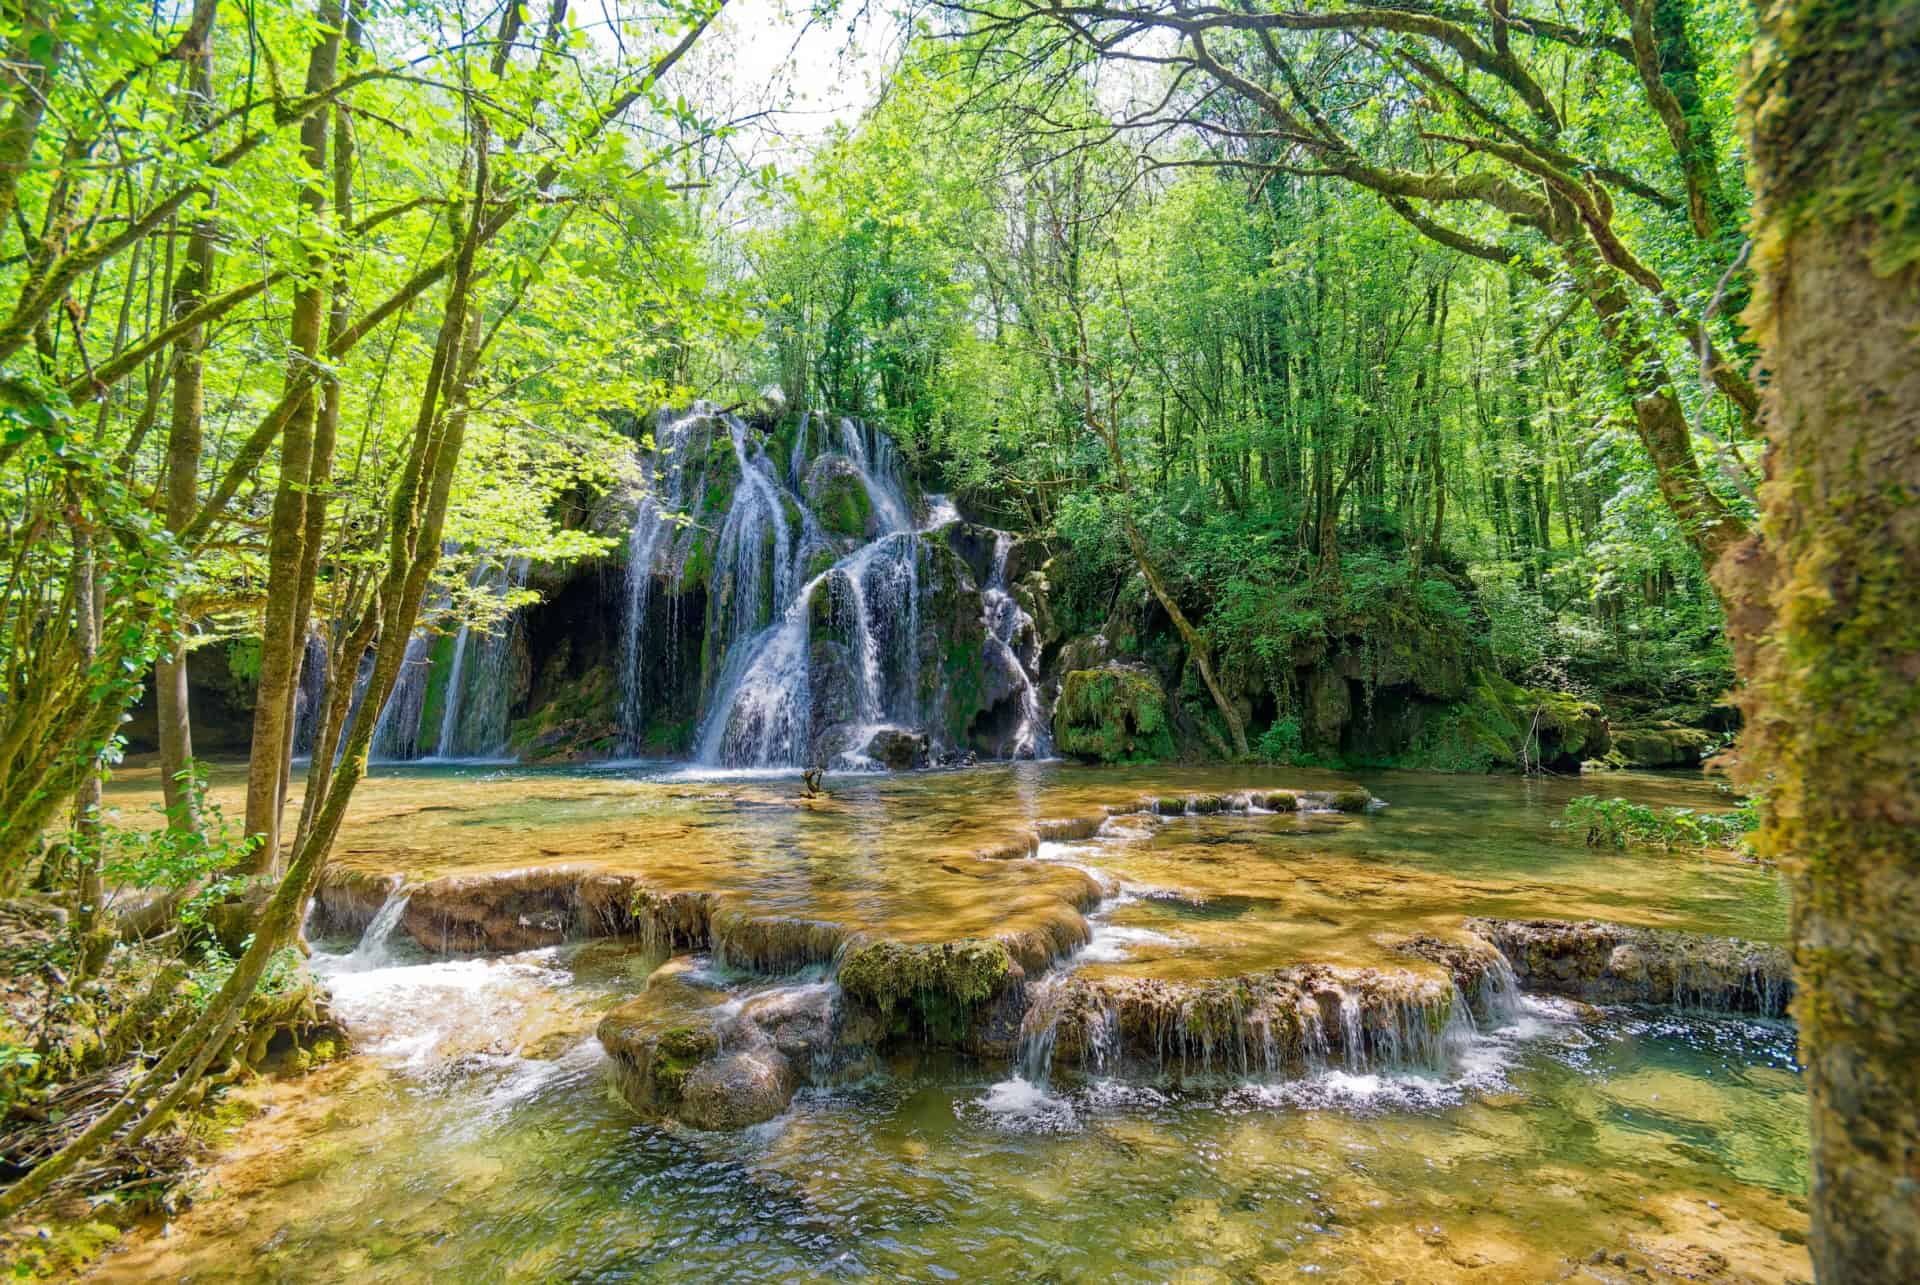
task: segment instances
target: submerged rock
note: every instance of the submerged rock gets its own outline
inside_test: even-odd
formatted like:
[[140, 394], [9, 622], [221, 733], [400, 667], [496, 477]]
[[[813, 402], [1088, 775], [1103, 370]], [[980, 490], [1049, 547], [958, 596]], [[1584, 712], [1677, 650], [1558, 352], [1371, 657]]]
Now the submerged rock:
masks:
[[1509, 960], [1522, 986], [1595, 1003], [1648, 1003], [1783, 1016], [1792, 997], [1791, 958], [1785, 947], [1731, 938], [1588, 921], [1470, 919], [1467, 928], [1492, 944]]
[[716, 1130], [736, 1129], [763, 1122], [782, 1113], [789, 1105], [798, 1085], [789, 1060], [770, 1044], [727, 1054], [698, 1065], [684, 1080], [676, 1115], [685, 1123], [701, 1129]]
[[630, 1105], [648, 1117], [671, 1117], [698, 1129], [737, 1129], [764, 1121], [784, 1112], [801, 1083], [824, 1083], [870, 1071], [877, 1027], [839, 1002], [837, 990], [824, 982], [774, 988], [731, 1005], [729, 993], [703, 981], [685, 958], [669, 962], [654, 974], [644, 992], [603, 1017], [596, 1034], [612, 1060], [617, 1086]]

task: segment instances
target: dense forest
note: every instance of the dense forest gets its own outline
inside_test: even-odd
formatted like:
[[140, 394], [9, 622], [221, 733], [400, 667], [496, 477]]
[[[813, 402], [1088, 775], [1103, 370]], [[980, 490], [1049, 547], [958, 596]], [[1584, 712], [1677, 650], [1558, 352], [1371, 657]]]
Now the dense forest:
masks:
[[[1920, 1264], [1911, 1188], [1920, 1133], [1920, 940], [1909, 912], [1920, 875], [1920, 641], [1920, 10], [1900, 0], [1322, 1], [1298, 6], [971, 0], [802, 13], [797, 28], [886, 49], [861, 108], [806, 126], [791, 82], [746, 83], [762, 13], [711, 2], [22, 3], [0, 16], [0, 857], [7, 1005], [0, 1020], [0, 1219], [167, 1171], [225, 1090], [292, 1045], [304, 1070], [335, 1025], [308, 959], [308, 906], [335, 878], [370, 762], [489, 755], [558, 766], [667, 757], [722, 768], [834, 769], [1059, 757], [1136, 769], [1575, 775], [1713, 764], [1748, 797], [1754, 848], [1792, 887], [1796, 1017], [1812, 1115], [1811, 1258], [1820, 1281], [1910, 1280]], [[157, 797], [150, 820], [108, 794], [149, 769]]]

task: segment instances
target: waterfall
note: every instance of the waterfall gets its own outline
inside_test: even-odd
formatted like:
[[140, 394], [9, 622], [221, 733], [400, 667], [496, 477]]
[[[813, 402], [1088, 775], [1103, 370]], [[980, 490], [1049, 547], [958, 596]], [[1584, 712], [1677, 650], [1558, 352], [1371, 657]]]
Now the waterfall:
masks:
[[404, 891], [394, 889], [364, 930], [353, 951], [333, 964], [329, 972], [364, 972], [386, 967], [394, 961], [391, 942], [404, 917], [410, 898]]
[[[441, 636], [423, 629], [410, 637], [392, 693], [380, 711], [370, 747], [372, 762], [404, 762], [430, 755], [441, 758], [496, 756], [505, 752], [508, 714], [512, 696], [511, 668], [518, 620], [508, 615], [494, 634], [478, 630], [463, 622], [452, 641], [438, 724], [430, 729], [422, 726], [433, 682], [433, 654]], [[521, 556], [501, 564], [482, 558], [469, 581], [470, 589], [488, 588], [498, 599], [523, 586], [531, 561]], [[443, 592], [429, 610], [436, 614], [448, 607], [449, 599]]]
[[996, 538], [993, 567], [982, 595], [989, 663], [998, 666], [1013, 684], [1019, 701], [1019, 720], [1001, 746], [1002, 758], [1045, 758], [1053, 754], [1047, 716], [1030, 674], [1038, 662], [1038, 647], [1033, 620], [1008, 590], [1007, 567], [1013, 536], [1001, 531]]
[[[931, 594], [976, 590], [963, 564], [949, 555], [936, 576], [929, 572], [930, 537], [959, 520], [946, 497], [925, 496], [920, 524], [893, 438], [856, 419], [808, 413], [765, 435], [735, 416], [698, 403], [683, 414], [661, 413], [652, 444], [640, 453], [647, 480], [639, 493], [629, 536], [619, 662], [619, 723], [624, 751], [634, 754], [685, 719], [693, 718], [692, 747], [698, 762], [726, 767], [873, 766], [867, 749], [882, 731], [919, 735], [932, 714], [922, 668]], [[983, 593], [987, 664], [1018, 709], [1002, 753], [1030, 756], [1050, 753], [1045, 717], [1029, 671], [1038, 658], [1033, 625], [1005, 587], [1008, 536], [996, 550], [994, 587]], [[699, 651], [697, 683], [677, 670], [682, 635]], [[682, 606], [702, 616], [680, 628]], [[941, 746], [952, 750], [953, 730], [943, 730]]]
[[[707, 421], [698, 407], [684, 415], [671, 417], [664, 411], [658, 418], [647, 476], [630, 533], [625, 580], [625, 612], [621, 634], [621, 689], [620, 728], [629, 753], [638, 749], [647, 713], [643, 675], [649, 641], [649, 611], [655, 579], [678, 567], [674, 555], [688, 497], [703, 490], [704, 472], [689, 459], [694, 444], [704, 446], [704, 436], [698, 432]], [[704, 451], [697, 458], [704, 464]]]
[[328, 650], [324, 636], [317, 630], [308, 634], [305, 645], [294, 709], [293, 753], [296, 758], [310, 755], [319, 729], [319, 714], [328, 679]]
[[[869, 738], [882, 727], [915, 725], [918, 717], [921, 531], [914, 530], [890, 440], [847, 418], [838, 422], [837, 453], [857, 478], [882, 531], [794, 589], [796, 573], [830, 545], [802, 492], [782, 490], [763, 448], [749, 453], [744, 425], [726, 416], [741, 477], [715, 548], [712, 600], [733, 607], [709, 613], [721, 626], [708, 645], [725, 657], [697, 743], [701, 762], [733, 766], [803, 765], [817, 760], [859, 763]], [[842, 728], [834, 745], [814, 745], [816, 645], [843, 647], [851, 691], [828, 711]], [[812, 417], [803, 415], [796, 433], [787, 481], [799, 487]], [[789, 503], [800, 513], [802, 530], [797, 542], [785, 513]], [[765, 604], [771, 619], [762, 626], [758, 609]]]
[[[910, 722], [918, 670], [887, 662], [902, 651], [917, 661], [917, 643], [911, 639], [917, 620], [919, 532], [894, 533], [861, 547], [800, 587], [779, 621], [746, 646], [734, 650], [699, 740], [699, 759], [706, 763], [742, 766], [797, 765], [809, 761], [813, 698], [813, 644], [817, 595], [824, 595], [828, 640], [847, 649], [852, 687], [849, 715], [854, 732], [842, 751], [858, 751], [874, 731], [894, 721]], [[888, 673], [900, 676], [889, 685]]]
[[[475, 631], [471, 624], [463, 624], [457, 632], [443, 700], [443, 714], [434, 754], [438, 758], [497, 757], [505, 752], [512, 687], [511, 670], [519, 621], [510, 614], [493, 633]], [[473, 585], [490, 584], [495, 597], [501, 599], [524, 585], [531, 561], [520, 556], [497, 568], [483, 564], [474, 575]]]
[[375, 761], [405, 761], [419, 757], [418, 737], [428, 688], [434, 635], [418, 631], [409, 639], [393, 689], [376, 722], [369, 757]]
[[906, 502], [899, 483], [896, 458], [890, 437], [874, 433], [874, 443], [870, 448], [867, 427], [851, 419], [842, 418], [839, 427], [845, 455], [860, 479], [881, 519], [882, 531], [887, 534], [910, 529]]

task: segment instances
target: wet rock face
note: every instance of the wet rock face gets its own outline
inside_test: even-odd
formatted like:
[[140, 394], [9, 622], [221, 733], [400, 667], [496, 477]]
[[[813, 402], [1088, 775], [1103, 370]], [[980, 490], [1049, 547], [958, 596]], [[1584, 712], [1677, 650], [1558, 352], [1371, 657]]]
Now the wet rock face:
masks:
[[864, 754], [889, 770], [909, 770], [927, 765], [929, 756], [929, 739], [925, 734], [901, 728], [884, 728], [874, 734], [864, 748]]
[[835, 535], [859, 539], [869, 538], [876, 533], [872, 503], [858, 474], [851, 462], [838, 455], [823, 455], [814, 462], [805, 479], [804, 493], [826, 531]]
[[1028, 987], [1032, 1000], [1025, 1019], [1024, 1042], [1045, 1064], [1105, 1073], [1129, 1069], [1181, 1078], [1214, 1074], [1288, 1074], [1334, 1056], [1350, 1067], [1439, 1065], [1466, 1015], [1456, 1011], [1456, 990], [1444, 976], [1387, 969], [1341, 969], [1304, 965], [1209, 981], [1176, 982], [1131, 978], [1086, 979], [1069, 975]]
[[1632, 927], [1595, 921], [1511, 920], [1471, 919], [1467, 929], [1493, 944], [1510, 962], [1520, 982], [1526, 988], [1597, 1003], [1651, 1003], [1778, 1016], [1785, 1013], [1792, 994], [1791, 961], [1786, 948], [1722, 937]]
[[801, 1083], [825, 1084], [870, 1073], [878, 1028], [861, 1013], [841, 1003], [836, 989], [824, 983], [777, 988], [749, 998], [735, 1011], [725, 1003], [727, 993], [704, 983], [686, 958], [676, 958], [656, 970], [643, 994], [611, 1011], [596, 1032], [614, 1065], [616, 1082], [628, 1104], [650, 1118], [670, 1117], [701, 1130], [732, 1130], [760, 1123], [784, 1112]]

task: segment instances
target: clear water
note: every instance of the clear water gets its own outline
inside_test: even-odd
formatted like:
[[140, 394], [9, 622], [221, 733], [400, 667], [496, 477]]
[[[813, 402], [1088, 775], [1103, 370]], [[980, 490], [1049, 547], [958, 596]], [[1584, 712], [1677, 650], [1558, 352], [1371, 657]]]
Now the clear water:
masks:
[[[940, 1055], [901, 1058], [865, 1084], [802, 1093], [784, 1117], [732, 1136], [643, 1123], [612, 1093], [592, 1026], [660, 961], [605, 941], [497, 959], [428, 960], [399, 938], [333, 944], [319, 956], [364, 1053], [304, 1080], [254, 1089], [268, 1113], [236, 1133], [232, 1155], [209, 1178], [223, 1192], [103, 1264], [105, 1280], [1269, 1280], [1530, 1282], [1576, 1278], [1592, 1252], [1625, 1253], [1660, 1279], [1775, 1282], [1806, 1277], [1804, 1093], [1787, 1024], [1529, 1001], [1509, 1026], [1481, 1033], [1444, 1075], [1326, 1069], [1303, 1078], [1167, 1084], [1060, 1076], [1048, 1087]], [[1548, 827], [1574, 783], [1398, 776], [1366, 782], [1392, 806], [1360, 818], [1193, 818], [1093, 853], [1111, 880], [1184, 880], [1203, 903], [1213, 880], [1292, 879], [1206, 914], [1133, 924], [1084, 968], [1216, 970], [1324, 948], [1382, 927], [1477, 912], [1610, 915], [1773, 938], [1785, 931], [1779, 882], [1756, 866], [1660, 853], [1592, 853]], [[373, 866], [444, 869], [463, 847], [481, 865], [624, 834], [609, 861], [666, 861], [662, 848], [726, 851], [773, 904], [825, 906], [916, 923], [909, 872], [942, 889], [964, 876], [931, 874], [1016, 823], [1150, 790], [1226, 789], [1235, 773], [1123, 773], [1040, 766], [836, 782], [830, 808], [785, 807], [795, 783], [783, 778], [700, 780], [418, 770], [369, 782], [342, 854]], [[1614, 777], [1603, 788], [1653, 801], [1705, 803], [1712, 788], [1690, 778]], [[1071, 867], [1085, 844], [1060, 844], [1033, 861], [979, 861], [1011, 882]], [[742, 991], [792, 980], [720, 977]], [[1187, 941], [1156, 959], [1151, 933]]]
[[[1803, 1271], [1804, 1105], [1789, 1030], [1777, 1023], [1609, 1013], [1581, 1020], [1546, 1006], [1520, 1030], [1484, 1038], [1481, 1064], [1455, 1081], [1332, 1073], [1286, 1084], [1229, 1083], [1178, 1095], [1145, 1085], [1092, 1080], [1048, 1094], [935, 1058], [846, 1091], [804, 1091], [786, 1117], [734, 1136], [642, 1124], [608, 1091], [596, 1044], [539, 1027], [563, 1013], [585, 1022], [618, 984], [591, 964], [576, 971], [551, 957], [395, 968], [439, 975], [391, 983], [385, 1004], [411, 991], [424, 1010], [384, 1009], [400, 1026], [458, 1028], [426, 1015], [459, 1011], [478, 1026], [532, 1021], [520, 1051], [471, 1039], [436, 1045], [393, 1030], [371, 1055], [275, 1093], [277, 1109], [243, 1135], [240, 1155], [214, 1176], [226, 1194], [106, 1264], [106, 1279], [281, 1280], [1073, 1280], [1264, 1279], [1541, 1281], [1595, 1249], [1649, 1254], [1709, 1246], [1737, 1271], [1726, 1279], [1779, 1280]], [[343, 1001], [379, 1007], [377, 980]]]

